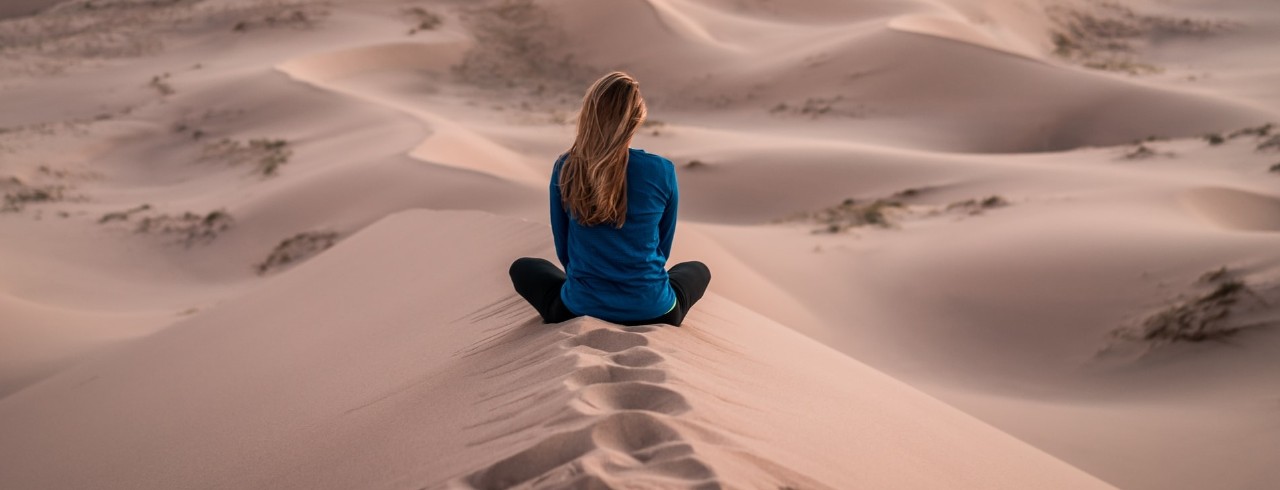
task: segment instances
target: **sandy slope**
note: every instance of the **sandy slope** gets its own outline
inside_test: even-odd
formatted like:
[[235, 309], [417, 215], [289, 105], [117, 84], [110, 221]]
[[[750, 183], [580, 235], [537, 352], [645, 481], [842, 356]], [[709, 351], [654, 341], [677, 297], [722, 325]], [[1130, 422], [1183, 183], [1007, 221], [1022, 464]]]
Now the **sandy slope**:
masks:
[[621, 328], [588, 318], [547, 327], [504, 285], [506, 261], [521, 254], [551, 255], [543, 225], [477, 213], [414, 211], [387, 216], [317, 259], [245, 295], [103, 358], [77, 366], [0, 402], [0, 430], [7, 436], [0, 454], [0, 474], [9, 488], [363, 487], [502, 488], [521, 483], [549, 486], [651, 485], [664, 487], [927, 488], [1106, 488], [1100, 481], [882, 374], [726, 300], [710, 296], [699, 317], [682, 328]]
[[[1280, 146], [1265, 148], [1272, 135], [1231, 133], [1280, 119], [1280, 13], [1268, 0], [1127, 1], [1120, 9], [1085, 0], [771, 1], [673, 0], [462, 2], [101, 1], [59, 5], [36, 16], [0, 20], [0, 188], [12, 201], [40, 190], [55, 197], [10, 205], [0, 215], [0, 421], [0, 486], [206, 482], [228, 486], [489, 486], [505, 478], [561, 480], [574, 467], [606, 484], [655, 478], [743, 486], [1077, 487], [1094, 483], [1071, 466], [1122, 488], [1266, 488], [1279, 479], [1276, 404], [1280, 349], [1275, 306], [1280, 299]], [[676, 161], [683, 192], [675, 260], [705, 260], [716, 273], [710, 301], [690, 317], [691, 328], [624, 332], [590, 319], [538, 330], [505, 285], [502, 268], [516, 255], [545, 254], [545, 175], [572, 136], [572, 112], [584, 83], [613, 67], [641, 78], [654, 120], [635, 143]], [[1113, 332], [1204, 291], [1196, 278], [1224, 266], [1251, 287], [1238, 322], [1257, 324], [1221, 341], [1164, 345], [1116, 340]], [[889, 198], [888, 227], [855, 226], [830, 235], [809, 213], [837, 210], [847, 198], [859, 206]], [[291, 264], [258, 272], [278, 244], [304, 235]], [[4, 19], [52, 2], [17, 2], [0, 11]], [[1006, 204], [986, 209], [954, 204], [995, 195]], [[484, 211], [491, 214], [395, 213], [414, 208]], [[440, 16], [440, 24], [426, 29], [411, 5]], [[1106, 25], [1131, 34], [1111, 40], [1089, 26]], [[1054, 39], [1073, 19], [1083, 23], [1065, 41]], [[274, 154], [285, 161], [271, 177], [262, 168]], [[283, 140], [283, 154], [260, 145]], [[86, 461], [67, 469], [65, 453]]]

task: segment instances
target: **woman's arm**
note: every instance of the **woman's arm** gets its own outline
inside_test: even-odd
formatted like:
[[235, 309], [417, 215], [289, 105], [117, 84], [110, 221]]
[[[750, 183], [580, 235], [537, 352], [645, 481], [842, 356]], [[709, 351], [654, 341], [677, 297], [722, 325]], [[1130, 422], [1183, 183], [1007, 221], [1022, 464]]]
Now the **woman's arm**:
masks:
[[671, 191], [666, 207], [658, 225], [659, 239], [659, 243], [658, 250], [664, 258], [669, 258], [674, 238], [678, 208], [679, 195], [678, 184], [673, 166], [672, 165], [668, 179]]
[[569, 265], [569, 259], [567, 248], [568, 216], [563, 206], [559, 190], [559, 172], [565, 158], [563, 154], [555, 163], [549, 187], [550, 193], [550, 219], [554, 244], [557, 256], [563, 268], [567, 269]]

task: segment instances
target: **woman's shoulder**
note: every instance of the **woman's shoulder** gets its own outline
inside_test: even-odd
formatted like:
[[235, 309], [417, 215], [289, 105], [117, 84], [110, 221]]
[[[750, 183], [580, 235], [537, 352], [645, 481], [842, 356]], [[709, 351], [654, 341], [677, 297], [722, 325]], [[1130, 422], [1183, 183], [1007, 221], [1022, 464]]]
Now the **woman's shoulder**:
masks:
[[633, 148], [629, 148], [629, 163], [650, 164], [663, 169], [669, 168], [674, 169], [674, 164], [666, 158], [659, 155], [647, 152], [643, 149]]

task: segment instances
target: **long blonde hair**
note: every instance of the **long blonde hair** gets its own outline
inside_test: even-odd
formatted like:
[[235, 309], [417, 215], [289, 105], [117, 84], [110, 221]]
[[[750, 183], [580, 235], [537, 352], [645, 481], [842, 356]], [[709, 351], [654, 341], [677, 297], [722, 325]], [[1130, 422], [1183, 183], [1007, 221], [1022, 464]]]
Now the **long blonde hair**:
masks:
[[560, 196], [570, 215], [582, 225], [587, 227], [609, 222], [620, 229], [624, 223], [627, 208], [626, 193], [626, 173], [630, 141], [646, 117], [647, 109], [636, 80], [624, 72], [611, 72], [593, 83], [586, 93], [578, 120], [576, 140], [567, 153], [559, 175]]

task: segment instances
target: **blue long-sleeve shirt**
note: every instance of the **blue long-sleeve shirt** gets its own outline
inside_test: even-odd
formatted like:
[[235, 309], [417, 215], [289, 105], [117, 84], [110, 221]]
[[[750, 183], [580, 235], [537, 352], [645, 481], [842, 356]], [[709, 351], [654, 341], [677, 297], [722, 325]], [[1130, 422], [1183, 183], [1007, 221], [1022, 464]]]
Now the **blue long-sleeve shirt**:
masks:
[[659, 317], [675, 306], [676, 300], [665, 267], [673, 243], [678, 203], [678, 188], [674, 165], [665, 158], [636, 149], [630, 149], [626, 172], [627, 209], [624, 223], [621, 229], [610, 223], [587, 227], [578, 223], [564, 208], [560, 195], [559, 177], [564, 155], [555, 164], [550, 183], [550, 216], [556, 253], [568, 277], [561, 290], [561, 299], [571, 312], [611, 321], [641, 321]]

